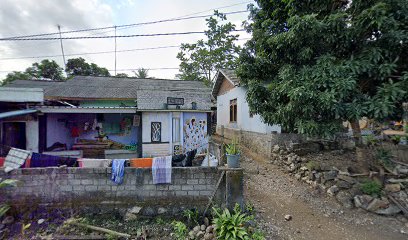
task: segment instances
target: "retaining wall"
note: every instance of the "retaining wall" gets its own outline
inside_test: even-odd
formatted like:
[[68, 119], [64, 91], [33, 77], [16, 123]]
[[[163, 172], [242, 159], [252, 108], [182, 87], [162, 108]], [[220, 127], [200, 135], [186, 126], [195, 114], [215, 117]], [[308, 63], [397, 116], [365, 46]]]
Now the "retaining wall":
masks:
[[[11, 178], [21, 181], [21, 186], [14, 188], [0, 189], [0, 200], [9, 202], [15, 205], [23, 204], [24, 205], [36, 203], [40, 204], [69, 205], [75, 206], [96, 204], [133, 205], [154, 207], [169, 206], [191, 206], [199, 208], [206, 205], [215, 188], [222, 171], [213, 167], [193, 167], [189, 168], [172, 168], [172, 184], [154, 185], [152, 181], [152, 174], [151, 169], [135, 168], [126, 168], [124, 181], [120, 186], [110, 181], [111, 173], [111, 168], [41, 168], [17, 169], [6, 175], [0, 168], [0, 178]], [[221, 187], [218, 191], [216, 201], [225, 202], [228, 196], [226, 187]], [[229, 182], [224, 178], [221, 186], [227, 186], [237, 184], [242, 186], [242, 176], [239, 181]], [[242, 169], [227, 171], [228, 175], [242, 174]], [[232, 194], [243, 196], [241, 192], [236, 192]]]

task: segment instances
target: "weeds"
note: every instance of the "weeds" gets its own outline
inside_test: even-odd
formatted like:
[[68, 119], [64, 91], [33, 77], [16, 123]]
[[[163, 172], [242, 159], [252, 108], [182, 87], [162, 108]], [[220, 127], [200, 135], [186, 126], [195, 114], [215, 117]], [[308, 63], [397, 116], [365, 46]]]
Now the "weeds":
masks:
[[186, 238], [188, 229], [187, 228], [187, 227], [183, 222], [179, 221], [173, 221], [172, 224], [174, 231], [174, 235], [176, 239], [177, 240], [184, 240]]
[[381, 196], [381, 192], [382, 188], [381, 184], [374, 180], [370, 180], [368, 179], [364, 181], [363, 182], [361, 185], [361, 189], [363, 193], [370, 195], [377, 196]]
[[240, 205], [236, 204], [232, 213], [227, 209], [221, 210], [214, 208], [213, 209], [214, 220], [215, 228], [217, 235], [217, 239], [234, 240], [240, 240], [249, 239], [249, 235], [246, 228], [244, 226], [247, 222], [253, 219], [253, 216], [249, 216], [241, 212]]
[[191, 209], [193, 210], [187, 209], [189, 210], [184, 210], [183, 212], [183, 216], [187, 218], [189, 224], [193, 224], [198, 225], [199, 223], [199, 212], [195, 209]]

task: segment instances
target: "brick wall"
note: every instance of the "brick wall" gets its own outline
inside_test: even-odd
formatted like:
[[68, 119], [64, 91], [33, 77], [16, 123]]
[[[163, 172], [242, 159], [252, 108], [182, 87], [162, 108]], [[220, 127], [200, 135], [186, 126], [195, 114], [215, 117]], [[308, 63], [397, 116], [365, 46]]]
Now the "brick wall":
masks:
[[[0, 178], [9, 178], [16, 179], [21, 181], [21, 186], [16, 188], [0, 189], [0, 200], [12, 202], [14, 204], [30, 204], [34, 202], [41, 203], [82, 205], [82, 204], [99, 203], [133, 204], [138, 203], [146, 205], [157, 206], [169, 204], [174, 204], [179, 205], [183, 203], [198, 206], [205, 206], [213, 192], [221, 172], [218, 168], [204, 168], [192, 167], [190, 168], [173, 168], [172, 177], [172, 184], [164, 185], [154, 185], [152, 181], [152, 176], [151, 169], [133, 168], [125, 168], [125, 174], [124, 183], [120, 185], [116, 185], [110, 180], [111, 174], [111, 168], [40, 168], [22, 169], [14, 170], [9, 175], [0, 170]], [[218, 196], [225, 196], [225, 193], [218, 193]]]

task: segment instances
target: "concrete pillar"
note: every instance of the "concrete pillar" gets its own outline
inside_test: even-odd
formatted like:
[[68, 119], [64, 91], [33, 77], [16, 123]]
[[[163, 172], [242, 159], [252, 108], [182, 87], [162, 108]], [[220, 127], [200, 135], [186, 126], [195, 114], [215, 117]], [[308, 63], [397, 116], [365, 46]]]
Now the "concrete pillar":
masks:
[[226, 170], [226, 202], [226, 207], [230, 210], [234, 208], [235, 204], [238, 203], [241, 207], [242, 210], [244, 207], [243, 186], [243, 170], [242, 168], [238, 168], [236, 169], [230, 169]]

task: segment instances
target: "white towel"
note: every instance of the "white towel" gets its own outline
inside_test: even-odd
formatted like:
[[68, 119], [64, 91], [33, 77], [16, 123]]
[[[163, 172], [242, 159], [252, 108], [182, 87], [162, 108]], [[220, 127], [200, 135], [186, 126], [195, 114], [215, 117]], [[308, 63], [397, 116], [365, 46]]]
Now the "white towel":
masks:
[[167, 184], [171, 183], [172, 167], [172, 156], [167, 156], [165, 157], [159, 157], [153, 158], [152, 169], [153, 184]]
[[32, 152], [20, 149], [12, 148], [11, 148], [8, 154], [5, 159], [4, 165], [5, 169], [4, 170], [5, 172], [9, 172], [15, 169], [17, 169], [24, 164], [28, 157], [29, 158]]

